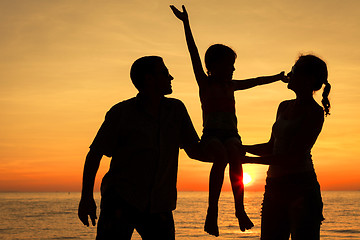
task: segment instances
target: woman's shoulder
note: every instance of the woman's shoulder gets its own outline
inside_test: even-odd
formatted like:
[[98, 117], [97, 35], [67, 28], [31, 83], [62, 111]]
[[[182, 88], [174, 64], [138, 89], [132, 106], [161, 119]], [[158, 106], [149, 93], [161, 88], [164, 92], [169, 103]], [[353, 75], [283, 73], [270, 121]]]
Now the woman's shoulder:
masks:
[[278, 108], [279, 110], [283, 110], [284, 109], [295, 101], [295, 99], [288, 99], [290, 100], [285, 100], [280, 103]]
[[304, 113], [307, 120], [308, 121], [313, 123], [314, 124], [322, 124], [324, 120], [324, 111], [322, 107], [314, 100], [311, 104], [308, 105]]
[[315, 100], [314, 102], [311, 106], [311, 109], [310, 109], [313, 115], [319, 117], [323, 118], [324, 116], [324, 111], [323, 107], [319, 105]]
[[288, 99], [283, 101], [279, 104], [282, 105], [287, 105], [295, 101], [295, 99]]

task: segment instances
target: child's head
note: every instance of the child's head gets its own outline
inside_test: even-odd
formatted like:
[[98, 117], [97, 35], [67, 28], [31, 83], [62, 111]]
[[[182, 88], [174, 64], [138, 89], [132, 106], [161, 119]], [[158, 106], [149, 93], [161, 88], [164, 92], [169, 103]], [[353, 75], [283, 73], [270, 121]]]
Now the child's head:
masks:
[[237, 57], [237, 55], [234, 50], [229, 47], [222, 44], [214, 44], [208, 48], [205, 54], [205, 63], [207, 70], [208, 75], [214, 76], [214, 77], [218, 76], [223, 78], [227, 78], [228, 77], [232, 78], [232, 74], [235, 69], [234, 66], [235, 61]]

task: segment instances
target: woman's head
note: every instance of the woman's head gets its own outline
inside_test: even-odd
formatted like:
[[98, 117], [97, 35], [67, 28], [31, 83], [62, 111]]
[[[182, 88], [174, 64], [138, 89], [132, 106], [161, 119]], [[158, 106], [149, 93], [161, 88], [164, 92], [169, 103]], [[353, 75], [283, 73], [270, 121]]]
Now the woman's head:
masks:
[[207, 70], [208, 75], [211, 76], [223, 78], [230, 78], [230, 81], [231, 80], [234, 69], [235, 71], [234, 64], [237, 57], [237, 56], [234, 50], [229, 47], [222, 44], [214, 44], [208, 48], [205, 54], [205, 63]]
[[297, 93], [301, 93], [314, 92], [320, 90], [324, 84], [325, 85], [324, 89], [322, 102], [326, 115], [330, 114], [329, 113], [330, 105], [328, 98], [331, 86], [328, 82], [328, 75], [327, 66], [325, 62], [318, 57], [311, 55], [301, 55], [293, 67], [291, 72], [288, 75], [290, 79], [288, 86], [289, 89], [291, 89]]

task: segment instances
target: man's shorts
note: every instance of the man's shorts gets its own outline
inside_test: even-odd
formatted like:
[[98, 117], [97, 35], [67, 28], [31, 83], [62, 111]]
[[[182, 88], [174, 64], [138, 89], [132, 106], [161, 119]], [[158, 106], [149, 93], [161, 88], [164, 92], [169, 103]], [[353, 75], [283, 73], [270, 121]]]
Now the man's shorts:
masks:
[[130, 240], [133, 233], [134, 229], [139, 233], [143, 240], [150, 240], [154, 239], [165, 240], [171, 240], [175, 239], [175, 229], [172, 211], [158, 213], [142, 212], [140, 211], [130, 204], [115, 196], [103, 196], [101, 202], [101, 209], [97, 229], [97, 240], [111, 240], [115, 239]]

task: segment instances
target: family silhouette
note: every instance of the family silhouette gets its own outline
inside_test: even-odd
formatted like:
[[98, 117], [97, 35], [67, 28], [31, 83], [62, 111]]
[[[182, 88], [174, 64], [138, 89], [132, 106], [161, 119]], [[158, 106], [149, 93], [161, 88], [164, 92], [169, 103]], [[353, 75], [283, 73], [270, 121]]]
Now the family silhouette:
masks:
[[[314, 55], [301, 55], [289, 73], [282, 72], [271, 76], [264, 76], [242, 80], [233, 80], [234, 65], [237, 55], [233, 49], [222, 44], [214, 44], [207, 49], [204, 59], [206, 68], [205, 72], [191, 31], [188, 14], [184, 5], [181, 11], [171, 4], [172, 13], [183, 23], [186, 41], [199, 91], [203, 121], [203, 131], [200, 139], [197, 135], [185, 106], [179, 99], [165, 97], [173, 92], [171, 83], [173, 79], [160, 56], [144, 56], [135, 61], [130, 70], [130, 78], [138, 92], [137, 96], [114, 105], [106, 114], [105, 119], [91, 145], [85, 160], [82, 191], [77, 215], [84, 225], [89, 226], [88, 216], [95, 227], [97, 217], [93, 191], [95, 178], [103, 155], [111, 158], [110, 168], [102, 180], [100, 212], [96, 240], [130, 239], [135, 229], [143, 239], [175, 240], [175, 229], [173, 215], [176, 205], [177, 192], [176, 188], [179, 148], [183, 149], [191, 159], [212, 163], [209, 179], [209, 190], [208, 207], [203, 229], [210, 235], [219, 236], [218, 217], [218, 203], [224, 179], [225, 168], [229, 163], [229, 174], [235, 205], [235, 213], [241, 232], [251, 229], [254, 225], [246, 213], [244, 205], [244, 192], [242, 164], [269, 164], [262, 210], [261, 229], [261, 239], [293, 239], [320, 239], [320, 226], [323, 219], [320, 186], [317, 180], [311, 156], [311, 150], [322, 128], [325, 115], [329, 115], [330, 103], [328, 97], [330, 88], [326, 63]], [[272, 83], [280, 80], [296, 94], [296, 98], [280, 103], [269, 142], [252, 145], [243, 145], [238, 130], [235, 106], [235, 91], [249, 89], [253, 87]], [[313, 93], [321, 89], [325, 85], [323, 94], [322, 107], [313, 98]], [[251, 157], [245, 154], [250, 153], [257, 156]]]

